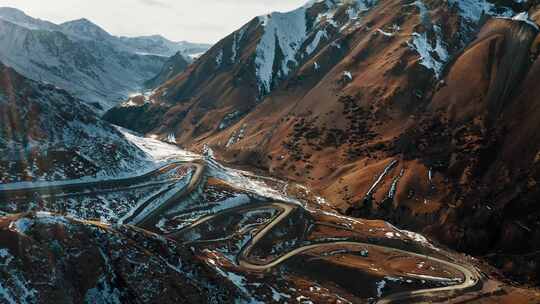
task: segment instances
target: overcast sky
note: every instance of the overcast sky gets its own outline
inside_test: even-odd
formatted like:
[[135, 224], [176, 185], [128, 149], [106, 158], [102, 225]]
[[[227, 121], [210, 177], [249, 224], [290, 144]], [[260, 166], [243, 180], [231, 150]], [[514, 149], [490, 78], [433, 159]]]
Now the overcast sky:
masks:
[[130, 36], [160, 34], [172, 40], [186, 40], [194, 42], [207, 42], [214, 43], [256, 16], [273, 11], [287, 11], [303, 5], [308, 0], [0, 0], [0, 6], [11, 6], [25, 11], [28, 15], [58, 23], [84, 17], [96, 23], [112, 34]]

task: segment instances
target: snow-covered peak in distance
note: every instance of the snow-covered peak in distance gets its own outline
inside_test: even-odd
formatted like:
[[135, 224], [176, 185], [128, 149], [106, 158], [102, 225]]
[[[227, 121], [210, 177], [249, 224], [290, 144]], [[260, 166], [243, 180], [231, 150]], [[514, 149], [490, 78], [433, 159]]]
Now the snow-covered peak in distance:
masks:
[[0, 7], [0, 19], [2, 19], [21, 26], [31, 29], [36, 30], [40, 29], [41, 30], [56, 30], [59, 28], [56, 24], [29, 16], [22, 11], [18, 9], [10, 7]]
[[178, 42], [172, 41], [160, 35], [152, 35], [148, 36], [128, 37], [123, 36], [118, 38], [119, 42], [130, 49], [130, 50], [139, 54], [150, 54], [170, 57], [175, 55], [177, 52], [181, 52], [188, 59], [190, 54], [195, 54], [207, 51], [212, 46], [209, 44], [202, 44], [183, 41]]
[[180, 51], [187, 59], [190, 53], [204, 52], [207, 48], [201, 48], [196, 44], [192, 46], [185, 42], [177, 43], [160, 36], [136, 37], [116, 37], [87, 19], [81, 19], [58, 24], [34, 18], [17, 9], [11, 8], [0, 8], [0, 60], [27, 78], [50, 83], [67, 91], [91, 105], [97, 111], [101, 113], [127, 97], [130, 92], [140, 91], [148, 80], [156, 77], [169, 57]]
[[64, 32], [68, 34], [75, 35], [83, 39], [109, 39], [114, 38], [110, 34], [100, 27], [86, 18], [70, 21], [60, 24], [60, 26]]
[[181, 48], [181, 52], [191, 58], [194, 56], [199, 56], [204, 53], [212, 47], [212, 44], [202, 43], [195, 43], [187, 41], [179, 41], [175, 43]]
[[190, 54], [197, 54], [207, 50], [212, 46], [208, 44], [193, 43], [185, 41], [181, 41], [177, 42], [169, 40], [160, 35], [155, 35], [131, 37], [118, 37], [109, 33], [98, 25], [87, 19], [83, 18], [58, 24], [31, 17], [19, 9], [8, 7], [0, 7], [0, 19], [4, 20], [22, 27], [32, 30], [37, 30], [56, 31], [64, 33], [74, 39], [89, 40], [99, 40], [99, 42], [110, 43], [121, 50], [142, 55], [153, 55], [170, 57], [181, 51], [188, 59]]

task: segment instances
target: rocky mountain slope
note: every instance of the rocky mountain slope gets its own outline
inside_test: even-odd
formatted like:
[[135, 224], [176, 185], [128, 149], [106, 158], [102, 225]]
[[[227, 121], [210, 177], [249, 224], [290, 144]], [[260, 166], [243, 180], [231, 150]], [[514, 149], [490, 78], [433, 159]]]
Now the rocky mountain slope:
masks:
[[35, 80], [48, 82], [67, 90], [74, 95], [85, 100], [99, 111], [109, 108], [130, 94], [141, 90], [145, 81], [154, 77], [162, 68], [168, 57], [178, 52], [185, 52], [185, 56], [203, 51], [208, 46], [183, 42], [172, 42], [160, 36], [138, 37], [115, 37], [90, 21], [85, 19], [75, 20], [58, 25], [31, 17], [18, 10], [10, 8], [0, 8], [0, 60], [27, 77]]
[[208, 266], [197, 260], [189, 250], [161, 237], [132, 227], [121, 227], [113, 228], [97, 223], [79, 220], [44, 212], [37, 212], [0, 218], [0, 276], [3, 280], [0, 284], [0, 296], [5, 303], [198, 303], [214, 303], [231, 301], [235, 291], [219, 283], [216, 275]]
[[540, 141], [535, 130], [539, 123], [535, 94], [538, 77], [538, 62], [540, 9], [535, 1], [409, 0], [381, 0], [333, 1], [312, 1], [293, 12], [271, 14], [256, 18], [218, 43], [183, 73], [157, 89], [148, 103], [112, 109], [106, 116], [111, 121], [122, 124], [122, 117], [131, 117], [129, 127], [166, 137], [173, 134], [176, 142], [196, 148], [209, 143], [220, 157], [241, 164], [248, 164], [311, 186], [327, 197], [340, 212], [354, 216], [384, 218], [403, 227], [425, 232], [453, 248], [487, 258], [495, 265], [524, 282], [536, 281], [540, 263], [540, 210], [535, 204], [539, 195]]
[[73, 97], [68, 93], [51, 85], [26, 79], [11, 68], [0, 64], [0, 184], [11, 182], [45, 180], [49, 181], [87, 177], [101, 177], [132, 172], [143, 169], [150, 164], [145, 153], [125, 139], [123, 135], [110, 125], [96, 116], [93, 111], [80, 100]]
[[180, 51], [173, 56], [168, 59], [163, 66], [160, 72], [153, 78], [144, 83], [145, 87], [150, 88], [154, 88], [159, 86], [169, 80], [174, 78], [186, 70], [190, 63], [190, 62]]

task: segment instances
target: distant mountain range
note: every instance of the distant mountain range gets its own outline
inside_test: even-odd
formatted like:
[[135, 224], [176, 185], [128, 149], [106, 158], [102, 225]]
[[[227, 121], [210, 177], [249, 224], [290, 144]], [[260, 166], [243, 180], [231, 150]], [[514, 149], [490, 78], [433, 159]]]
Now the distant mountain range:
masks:
[[211, 45], [184, 42], [172, 42], [161, 36], [129, 37], [117, 37], [110, 34], [97, 25], [86, 19], [81, 19], [58, 24], [30, 17], [20, 10], [5, 7], [0, 9], [0, 61], [29, 78], [53, 84], [72, 93], [94, 107], [99, 112], [109, 108], [132, 93], [140, 91], [144, 88], [144, 82], [156, 77], [169, 57], [179, 53], [188, 60], [193, 56], [205, 52]]

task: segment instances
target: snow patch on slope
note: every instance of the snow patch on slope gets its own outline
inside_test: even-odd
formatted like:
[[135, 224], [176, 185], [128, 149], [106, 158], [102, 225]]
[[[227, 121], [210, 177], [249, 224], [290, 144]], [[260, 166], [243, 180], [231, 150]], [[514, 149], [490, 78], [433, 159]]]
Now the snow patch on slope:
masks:
[[430, 23], [430, 17], [429, 12], [425, 4], [420, 0], [417, 0], [410, 5], [412, 5], [416, 6], [419, 10], [420, 18], [423, 24], [428, 24]]
[[[320, 28], [327, 24], [338, 28], [338, 23], [332, 18], [341, 6], [348, 5], [349, 21], [345, 22], [344, 26], [357, 19], [360, 12], [366, 11], [377, 4], [378, 0], [333, 1], [325, 0], [310, 1], [305, 5], [295, 10], [285, 13], [277, 12], [267, 15], [258, 17], [264, 32], [257, 46], [255, 61], [256, 74], [260, 96], [270, 92], [277, 81], [287, 76], [298, 64], [298, 58], [304, 44], [310, 36], [314, 38], [306, 47], [304, 55], [312, 55], [323, 39], [329, 39], [327, 31]], [[326, 6], [326, 10], [319, 12], [312, 27], [315, 31], [308, 29], [307, 19], [307, 12], [314, 4], [323, 2]]]
[[412, 49], [417, 51], [420, 56], [420, 64], [433, 71], [438, 79], [439, 78], [445, 65], [449, 59], [449, 55], [443, 40], [441, 28], [435, 25], [433, 29], [436, 38], [434, 44], [428, 37], [427, 32], [421, 33], [413, 33], [413, 37], [411, 42], [409, 42], [409, 47]]
[[260, 82], [259, 87], [259, 92], [266, 93], [270, 92], [271, 90], [274, 73], [274, 65], [276, 58], [278, 47], [284, 57], [281, 62], [277, 64], [278, 74], [283, 76], [288, 75], [290, 68], [290, 64], [297, 64], [295, 57], [306, 37], [306, 6], [290, 12], [286, 13], [275, 13], [259, 18], [261, 25], [265, 27], [263, 35], [257, 47], [255, 61], [257, 78]]
[[529, 18], [529, 16], [528, 12], [522, 12], [518, 14], [511, 18], [511, 20], [517, 21], [524, 22], [529, 25], [536, 29], [537, 31], [540, 30], [539, 25]]
[[239, 52], [240, 44], [243, 40], [246, 29], [245, 25], [244, 27], [234, 33], [232, 48], [231, 62], [234, 63], [237, 61]]
[[116, 127], [125, 137], [129, 141], [135, 145], [149, 156], [155, 163], [162, 163], [175, 160], [179, 160], [190, 161], [200, 159], [200, 156], [184, 150], [179, 149], [177, 146], [169, 144], [159, 140], [155, 137], [146, 138], [128, 130], [120, 127]]
[[512, 10], [508, 8], [503, 9], [502, 13], [497, 13], [496, 10], [497, 7], [492, 3], [491, 3], [486, 0], [448, 0], [449, 5], [457, 7], [462, 17], [467, 20], [476, 24], [480, 21], [483, 16], [488, 15], [497, 15], [509, 17], [513, 15]]
[[33, 224], [33, 223], [34, 222], [27, 218], [21, 218], [11, 223], [10, 224], [9, 229], [16, 232], [24, 235]]
[[307, 55], [311, 55], [318, 47], [322, 39], [328, 39], [328, 35], [326, 31], [325, 30], [321, 30], [319, 31], [318, 31], [313, 40], [306, 48], [306, 51]]
[[218, 68], [222, 65], [223, 61], [223, 50], [221, 49], [218, 53], [218, 54], [215, 59], [216, 65]]

